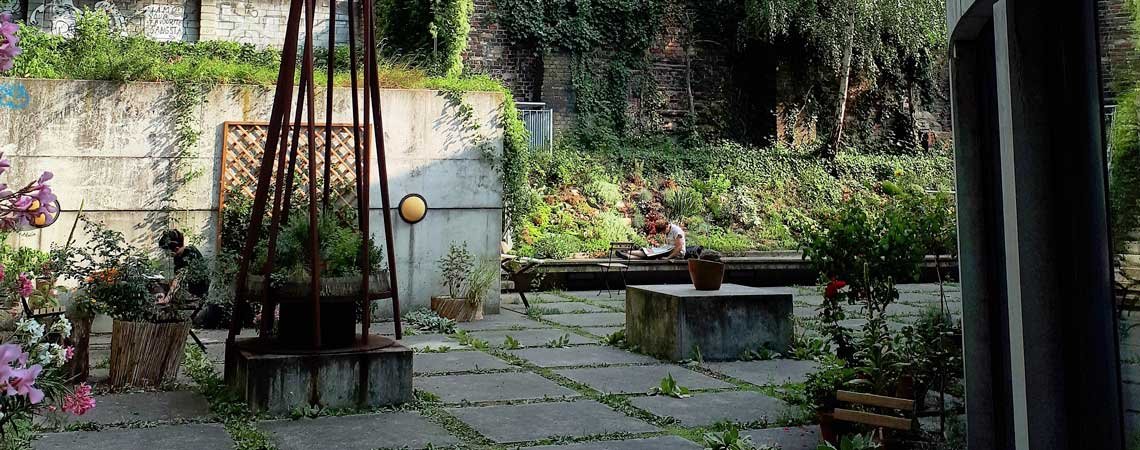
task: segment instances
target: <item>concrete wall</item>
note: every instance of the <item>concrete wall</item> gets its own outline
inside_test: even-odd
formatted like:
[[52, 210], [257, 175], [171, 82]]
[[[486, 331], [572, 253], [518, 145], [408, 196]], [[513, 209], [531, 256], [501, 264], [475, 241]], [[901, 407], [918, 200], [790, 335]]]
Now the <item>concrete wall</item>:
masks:
[[[64, 241], [82, 199], [87, 215], [123, 232], [140, 248], [155, 248], [156, 234], [171, 225], [197, 235], [204, 250], [214, 246], [223, 121], [266, 121], [272, 105], [272, 88], [248, 86], [216, 86], [192, 113], [203, 133], [196, 155], [185, 162], [204, 175], [189, 181], [179, 180], [175, 166], [178, 161], [169, 84], [15, 79], [0, 78], [0, 91], [9, 97], [0, 99], [0, 146], [13, 161], [8, 183], [30, 180], [44, 170], [56, 172], [54, 186], [65, 212], [57, 225], [41, 231], [25, 233], [13, 238], [14, 243], [46, 249]], [[456, 118], [457, 109], [438, 92], [423, 90], [381, 90], [393, 208], [408, 193], [419, 193], [426, 198], [430, 209], [424, 221], [412, 226], [394, 219], [399, 280], [405, 308], [428, 304], [431, 295], [442, 292], [435, 265], [452, 241], [467, 242], [472, 253], [487, 259], [497, 259], [502, 227], [502, 186], [495, 169], [474, 144], [474, 132]], [[499, 124], [500, 93], [472, 93], [466, 95], [482, 132], [499, 155], [502, 149], [502, 133]], [[382, 212], [377, 170], [373, 165], [371, 213], [374, 238], [383, 243]], [[347, 89], [337, 89], [334, 99], [334, 121], [351, 123], [351, 104]], [[323, 120], [323, 93], [317, 92], [318, 120]]]

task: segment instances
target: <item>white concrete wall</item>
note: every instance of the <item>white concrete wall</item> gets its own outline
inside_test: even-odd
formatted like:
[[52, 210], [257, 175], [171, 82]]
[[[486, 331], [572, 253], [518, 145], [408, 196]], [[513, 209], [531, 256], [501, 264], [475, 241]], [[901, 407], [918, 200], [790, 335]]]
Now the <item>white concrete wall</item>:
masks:
[[[64, 241], [82, 199], [87, 215], [123, 232], [140, 248], [154, 248], [156, 234], [173, 225], [198, 235], [204, 251], [214, 248], [223, 121], [267, 121], [274, 90], [250, 86], [219, 86], [208, 93], [204, 103], [193, 111], [203, 133], [196, 156], [187, 162], [204, 174], [188, 183], [174, 182], [177, 147], [169, 102], [172, 87], [168, 84], [16, 79], [0, 78], [0, 92], [9, 96], [0, 100], [0, 148], [8, 152], [13, 166], [6, 182], [29, 180], [45, 169], [57, 174], [52, 186], [59, 195], [65, 213], [54, 227], [13, 237], [13, 242], [45, 249]], [[419, 193], [426, 198], [430, 209], [424, 221], [408, 226], [393, 213], [401, 297], [405, 310], [428, 304], [430, 296], [443, 292], [435, 265], [452, 241], [467, 242], [472, 253], [489, 260], [497, 259], [502, 226], [502, 186], [495, 168], [474, 144], [475, 132], [456, 118], [455, 109], [440, 92], [423, 90], [381, 90], [392, 207], [407, 193]], [[502, 150], [502, 133], [499, 122], [500, 93], [472, 93], [466, 95], [482, 134], [500, 155]], [[372, 166], [371, 212], [373, 233], [378, 242], [384, 241], [377, 167]], [[334, 121], [351, 123], [351, 104], [347, 89], [334, 92]], [[317, 92], [318, 120], [323, 120], [323, 93]], [[177, 212], [162, 212], [168, 205]]]

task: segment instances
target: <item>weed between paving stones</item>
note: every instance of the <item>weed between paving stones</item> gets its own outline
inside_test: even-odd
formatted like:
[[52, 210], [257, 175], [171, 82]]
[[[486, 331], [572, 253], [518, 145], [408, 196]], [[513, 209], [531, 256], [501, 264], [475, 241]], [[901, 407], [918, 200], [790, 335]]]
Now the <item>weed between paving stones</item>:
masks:
[[222, 422], [234, 443], [234, 447], [239, 450], [267, 450], [276, 448], [267, 434], [253, 426], [257, 417], [250, 413], [247, 405], [233, 394], [219, 377], [205, 353], [195, 346], [186, 346], [184, 363], [187, 375], [197, 383], [201, 392], [208, 400], [211, 412]]

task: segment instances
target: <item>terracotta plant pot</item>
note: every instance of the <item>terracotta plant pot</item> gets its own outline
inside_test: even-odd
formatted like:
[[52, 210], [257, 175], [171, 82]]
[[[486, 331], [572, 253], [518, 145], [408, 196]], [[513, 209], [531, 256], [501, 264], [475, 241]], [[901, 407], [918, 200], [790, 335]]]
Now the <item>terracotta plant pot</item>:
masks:
[[688, 268], [691, 279], [695, 289], [705, 291], [712, 291], [719, 290], [723, 282], [725, 265], [721, 262], [696, 259], [688, 259]]
[[431, 309], [440, 316], [460, 322], [478, 321], [483, 319], [483, 301], [472, 302], [467, 299], [457, 298], [453, 298], [449, 296], [431, 297]]
[[114, 320], [113, 327], [110, 367], [110, 384], [115, 387], [128, 386], [158, 386], [167, 381], [172, 381], [176, 378], [183, 356], [183, 348], [190, 329], [190, 322], [161, 323], [133, 322]]

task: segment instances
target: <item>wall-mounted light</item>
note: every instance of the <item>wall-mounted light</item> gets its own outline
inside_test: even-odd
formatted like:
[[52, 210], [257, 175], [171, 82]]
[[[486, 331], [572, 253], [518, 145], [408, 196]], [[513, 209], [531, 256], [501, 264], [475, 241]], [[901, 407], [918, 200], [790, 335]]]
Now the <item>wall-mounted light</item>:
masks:
[[401, 219], [410, 224], [414, 224], [423, 220], [426, 215], [427, 209], [427, 203], [423, 196], [414, 193], [409, 194], [402, 198], [398, 205], [398, 209]]

